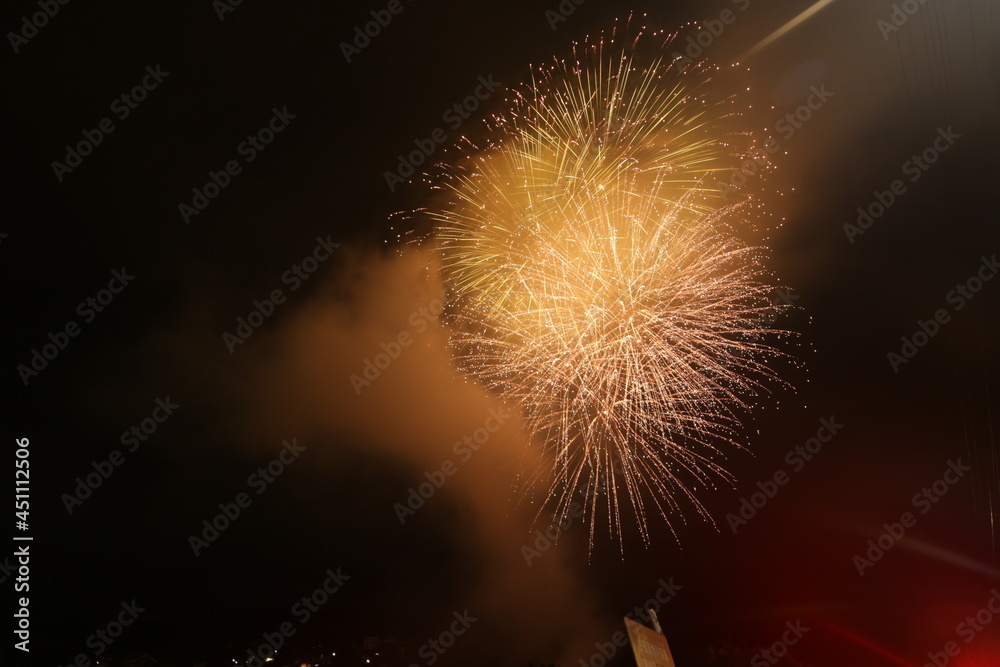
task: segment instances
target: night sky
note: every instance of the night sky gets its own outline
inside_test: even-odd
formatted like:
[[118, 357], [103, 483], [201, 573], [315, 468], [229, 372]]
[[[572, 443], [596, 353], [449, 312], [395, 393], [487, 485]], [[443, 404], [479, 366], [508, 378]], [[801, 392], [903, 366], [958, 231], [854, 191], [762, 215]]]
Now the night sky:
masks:
[[[30, 440], [30, 529], [9, 528], [0, 560], [5, 622], [2, 664], [50, 666], [148, 654], [164, 665], [233, 664], [286, 622], [294, 629], [285, 649], [338, 652], [337, 664], [362, 664], [361, 642], [372, 635], [410, 643], [406, 665], [594, 665], [628, 612], [661, 594], [659, 618], [678, 665], [772, 664], [760, 652], [802, 626], [782, 665], [923, 665], [954, 641], [947, 665], [1000, 665], [1000, 621], [986, 605], [999, 588], [1000, 467], [994, 446], [999, 425], [1000, 228], [997, 216], [1000, 5], [982, 0], [893, 4], [838, 1], [745, 58], [749, 120], [777, 143], [762, 196], [770, 269], [793, 306], [775, 325], [797, 333], [780, 374], [791, 385], [759, 398], [744, 419], [741, 445], [725, 451], [736, 485], [701, 492], [715, 525], [695, 515], [650, 518], [649, 546], [629, 516], [621, 543], [575, 522], [552, 547], [535, 541], [549, 523], [522, 479], [545, 462], [511, 415], [495, 430], [501, 402], [464, 377], [451, 355], [439, 313], [441, 286], [428, 250], [398, 240], [428, 226], [419, 212], [435, 195], [418, 179], [390, 187], [384, 174], [437, 130], [433, 161], [449, 160], [460, 137], [484, 137], [484, 121], [529, 79], [529, 66], [570, 55], [573, 43], [624, 21], [680, 34], [674, 52], [703, 40], [693, 59], [729, 65], [810, 6], [810, 2], [546, 2], [462, 3], [384, 2], [223, 3], [51, 3], [54, 16], [29, 23], [47, 0], [15, 3], [3, 13], [7, 214], [0, 225], [5, 373], [3, 486], [11, 513], [17, 440]], [[16, 570], [14, 535], [30, 535], [30, 654], [15, 650]], [[399, 356], [364, 386], [350, 379], [403, 333]], [[111, 644], [87, 640], [134, 603], [141, 611]], [[399, 507], [420, 484], [444, 478], [444, 485], [401, 522]], [[348, 47], [373, 14], [392, 19], [360, 48]], [[419, 649], [451, 627], [464, 629], [444, 654]], [[237, 508], [240, 514], [209, 541], [203, 522]], [[447, 110], [499, 83], [465, 119]], [[311, 609], [300, 602], [325, 584], [333, 591]], [[79, 493], [76, 487], [98, 468], [99, 487]], [[627, 646], [607, 664], [636, 664]], [[463, 438], [494, 429], [475, 449]]]

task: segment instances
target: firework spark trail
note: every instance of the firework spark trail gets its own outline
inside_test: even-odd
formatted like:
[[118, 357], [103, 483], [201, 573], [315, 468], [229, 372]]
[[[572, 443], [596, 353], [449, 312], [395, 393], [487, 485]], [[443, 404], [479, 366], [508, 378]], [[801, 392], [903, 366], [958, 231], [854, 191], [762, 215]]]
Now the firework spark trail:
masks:
[[668, 521], [683, 516], [683, 499], [709, 520], [697, 490], [731, 478], [719, 462], [721, 444], [737, 445], [738, 411], [777, 379], [766, 363], [778, 353], [764, 341], [777, 310], [768, 297], [761, 249], [745, 245], [726, 230], [738, 207], [724, 205], [705, 183], [710, 173], [733, 164], [733, 135], [721, 129], [734, 112], [726, 101], [709, 102], [709, 71], [695, 67], [681, 72], [656, 58], [640, 66], [635, 57], [638, 38], [622, 49], [613, 36], [574, 50], [574, 59], [534, 70], [530, 87], [516, 93], [507, 113], [494, 119], [489, 143], [451, 170], [443, 185], [450, 201], [430, 214], [436, 221], [444, 276], [450, 295], [448, 310], [458, 362], [480, 383], [520, 406], [530, 435], [549, 451], [555, 468], [547, 478], [557, 517], [565, 516], [578, 490], [586, 495], [592, 542], [598, 517], [606, 512], [610, 535], [622, 537], [622, 506], [630, 506], [647, 541], [646, 510], [653, 507]]

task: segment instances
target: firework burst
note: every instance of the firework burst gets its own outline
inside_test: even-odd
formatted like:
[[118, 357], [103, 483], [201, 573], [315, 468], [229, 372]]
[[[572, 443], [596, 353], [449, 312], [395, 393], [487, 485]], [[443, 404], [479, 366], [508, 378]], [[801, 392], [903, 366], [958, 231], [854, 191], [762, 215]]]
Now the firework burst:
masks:
[[[515, 94], [506, 113], [493, 118], [489, 141], [452, 168], [444, 182], [447, 204], [433, 211], [449, 299], [448, 310], [458, 361], [478, 382], [521, 407], [530, 436], [549, 451], [554, 467], [544, 475], [557, 518], [564, 517], [578, 492], [585, 495], [593, 545], [595, 524], [605, 516], [612, 535], [621, 536], [623, 509], [632, 509], [648, 541], [647, 512], [654, 508], [670, 524], [688, 505], [707, 517], [698, 491], [731, 478], [720, 463], [722, 445], [738, 445], [738, 412], [777, 379], [767, 364], [777, 352], [765, 342], [777, 307], [769, 301], [761, 250], [738, 241], [729, 224], [748, 206], [725, 205], [715, 189], [706, 186], [714, 172], [732, 166], [739, 134], [726, 130], [734, 115], [730, 97], [712, 102], [710, 71], [692, 66], [683, 72], [656, 56], [641, 62], [640, 38], [619, 47], [614, 35], [575, 49], [573, 59], [533, 70], [531, 84]], [[661, 37], [657, 54], [669, 54]]]

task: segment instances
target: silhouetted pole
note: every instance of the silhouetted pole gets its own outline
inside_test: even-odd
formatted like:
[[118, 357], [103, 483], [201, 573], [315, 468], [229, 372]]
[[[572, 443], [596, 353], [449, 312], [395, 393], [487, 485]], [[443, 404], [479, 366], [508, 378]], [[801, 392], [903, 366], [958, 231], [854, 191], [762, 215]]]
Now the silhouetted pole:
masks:
[[659, 622], [657, 616], [656, 612], [653, 608], [649, 608], [648, 610], [651, 618], [654, 630], [658, 633], [662, 635], [663, 633]]

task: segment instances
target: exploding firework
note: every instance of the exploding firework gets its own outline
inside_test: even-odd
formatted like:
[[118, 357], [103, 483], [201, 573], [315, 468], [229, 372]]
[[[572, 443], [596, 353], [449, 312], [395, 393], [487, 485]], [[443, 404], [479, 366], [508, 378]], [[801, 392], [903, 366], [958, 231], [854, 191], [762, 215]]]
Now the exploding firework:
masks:
[[531, 84], [514, 94], [507, 111], [492, 120], [489, 140], [451, 168], [443, 183], [447, 204], [430, 211], [436, 223], [456, 355], [462, 367], [481, 384], [520, 407], [532, 439], [547, 449], [554, 467], [544, 475], [557, 517], [564, 518], [578, 493], [585, 495], [592, 543], [598, 518], [606, 516], [611, 535], [621, 537], [623, 510], [630, 507], [648, 541], [647, 512], [653, 508], [671, 524], [689, 506], [708, 517], [697, 493], [731, 477], [720, 464], [723, 445], [738, 445], [739, 412], [777, 379], [767, 363], [778, 353], [766, 341], [777, 309], [768, 297], [761, 249], [741, 242], [732, 231], [732, 221], [746, 219], [747, 202], [728, 206], [708, 184], [716, 172], [732, 165], [741, 135], [728, 129], [734, 115], [731, 97], [713, 101], [711, 71], [695, 66], [682, 71], [661, 58], [668, 52], [661, 37], [655, 57], [644, 57], [641, 37], [619, 47], [613, 35], [575, 49], [573, 59], [533, 70]]

